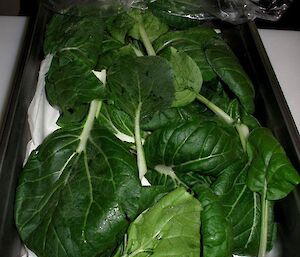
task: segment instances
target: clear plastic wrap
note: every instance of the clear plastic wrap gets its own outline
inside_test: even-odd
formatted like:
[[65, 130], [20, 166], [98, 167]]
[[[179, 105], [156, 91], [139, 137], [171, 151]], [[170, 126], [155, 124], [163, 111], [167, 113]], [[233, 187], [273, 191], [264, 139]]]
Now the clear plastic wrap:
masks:
[[[146, 8], [151, 8], [163, 15], [167, 15], [192, 19], [197, 20], [201, 20], [220, 19], [231, 23], [238, 24], [257, 18], [261, 19], [274, 21], [278, 20], [287, 9], [293, 0], [172, 0], [102, 0], [44, 0], [44, 4], [51, 9], [58, 12], [63, 12], [75, 6], [84, 5], [88, 7], [92, 7], [96, 5], [103, 7], [100, 9], [108, 11], [106, 13], [109, 17], [112, 13], [121, 12], [131, 7]], [[80, 13], [79, 15], [84, 15], [84, 13]]]

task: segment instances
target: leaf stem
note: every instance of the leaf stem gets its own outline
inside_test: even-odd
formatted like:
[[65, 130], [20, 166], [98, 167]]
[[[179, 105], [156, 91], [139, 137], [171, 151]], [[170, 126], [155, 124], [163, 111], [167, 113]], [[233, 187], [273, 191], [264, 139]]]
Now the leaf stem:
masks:
[[224, 111], [206, 98], [200, 94], [199, 93], [196, 97], [200, 102], [204, 104], [212, 111], [224, 122], [229, 125], [234, 125], [239, 135], [242, 146], [244, 151], [246, 152], [247, 148], [246, 143], [247, 145], [247, 141], [249, 134], [249, 128], [244, 124], [240, 123], [240, 121], [236, 123], [235, 120]]
[[267, 244], [268, 230], [268, 200], [266, 199], [267, 183], [265, 180], [265, 184], [263, 194], [261, 197], [262, 205], [262, 211], [261, 224], [260, 243], [258, 257], [265, 257], [266, 255]]
[[80, 142], [76, 150], [77, 153], [80, 153], [85, 150], [87, 141], [92, 130], [95, 118], [97, 118], [97, 116], [99, 113], [102, 103], [102, 101], [97, 100], [93, 100], [90, 105], [89, 112], [83, 128], [82, 132], [79, 137], [80, 141]]
[[148, 55], [151, 56], [156, 56], [155, 50], [154, 49], [146, 32], [143, 25], [140, 22], [139, 27], [139, 32], [143, 43], [146, 49]]
[[146, 162], [144, 151], [142, 144], [140, 128], [140, 115], [142, 103], [139, 103], [138, 107], [136, 111], [135, 120], [135, 141], [137, 153], [137, 163], [139, 171], [139, 176], [140, 180], [143, 178], [147, 171], [147, 167]]

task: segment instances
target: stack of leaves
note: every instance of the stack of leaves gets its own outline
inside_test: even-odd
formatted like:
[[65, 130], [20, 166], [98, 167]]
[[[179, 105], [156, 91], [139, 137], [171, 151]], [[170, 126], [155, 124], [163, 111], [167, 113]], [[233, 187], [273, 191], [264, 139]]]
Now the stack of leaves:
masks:
[[265, 256], [266, 251], [271, 249], [276, 230], [272, 209], [275, 201], [286, 197], [300, 181], [298, 173], [292, 166], [280, 145], [268, 129], [262, 127], [252, 115], [254, 111], [254, 88], [250, 80], [232, 51], [219, 34], [211, 27], [164, 16], [155, 17], [151, 12], [134, 9], [104, 20], [96, 16], [77, 17], [70, 15], [54, 15], [48, 27], [44, 44], [45, 54], [55, 55], [46, 78], [47, 97], [51, 105], [60, 110], [61, 115], [58, 122], [61, 128], [49, 135], [39, 147], [32, 152], [20, 177], [16, 200], [16, 222], [22, 241], [40, 257], [108, 257], [181, 256], [228, 257], [233, 254]]

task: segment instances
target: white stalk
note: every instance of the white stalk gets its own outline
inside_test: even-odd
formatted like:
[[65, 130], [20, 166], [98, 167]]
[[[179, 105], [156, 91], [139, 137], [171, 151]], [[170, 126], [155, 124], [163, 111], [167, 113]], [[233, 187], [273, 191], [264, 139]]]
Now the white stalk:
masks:
[[140, 102], [136, 111], [135, 120], [135, 141], [137, 153], [137, 162], [139, 173], [139, 177], [141, 181], [147, 171], [147, 167], [146, 162], [144, 151], [142, 144], [140, 128], [140, 116], [141, 108], [142, 104]]
[[80, 153], [85, 150], [87, 141], [90, 135], [95, 119], [97, 116], [101, 107], [102, 102], [98, 100], [93, 100], [90, 105], [90, 107], [88, 115], [81, 134], [79, 137], [80, 138], [80, 142], [76, 150], [77, 153]]

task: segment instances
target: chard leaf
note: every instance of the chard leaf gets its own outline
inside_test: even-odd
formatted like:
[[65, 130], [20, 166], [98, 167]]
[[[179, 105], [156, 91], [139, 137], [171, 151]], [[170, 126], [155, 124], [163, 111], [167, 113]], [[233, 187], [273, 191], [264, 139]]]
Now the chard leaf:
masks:
[[104, 98], [106, 94], [104, 85], [94, 74], [92, 70], [80, 60], [75, 60], [64, 65], [59, 64], [59, 58], [54, 57], [46, 78], [46, 88], [47, 98], [50, 104], [59, 108], [62, 114], [75, 121], [79, 119], [81, 120], [86, 111], [85, 105], [89, 104], [92, 100], [96, 99], [100, 100]]
[[152, 42], [160, 36], [168, 31], [168, 26], [160, 21], [160, 20], [149, 11], [145, 11], [137, 9], [133, 9], [127, 14], [134, 20], [134, 24], [128, 34], [132, 37], [139, 40], [143, 40], [140, 33], [140, 26], [144, 26], [143, 27], [148, 37], [150, 42]]
[[241, 103], [247, 112], [253, 113], [254, 109], [254, 89], [251, 81], [234, 54], [227, 44], [221, 39], [212, 39], [209, 43], [205, 48], [205, 54], [209, 63], [214, 70], [223, 81], [227, 84], [230, 89], [239, 99]]
[[122, 257], [164, 256], [183, 257], [181, 256], [200, 257], [200, 217], [201, 207], [199, 201], [189, 194], [182, 188], [178, 188], [165, 196], [149, 209], [140, 215], [130, 226], [128, 230], [128, 240]]
[[169, 126], [172, 124], [176, 124], [189, 121], [205, 120], [210, 118], [202, 114], [205, 110], [203, 109], [202, 111], [202, 105], [199, 105], [197, 101], [186, 106], [169, 108], [165, 110], [161, 111], [155, 113], [151, 119], [142, 125], [143, 130], [148, 130], [152, 131], [163, 127]]
[[106, 127], [108, 129], [114, 134], [122, 141], [134, 143], [134, 124], [132, 121], [131, 117], [126, 113], [116, 108], [114, 105], [110, 104], [103, 103], [102, 106], [101, 111], [99, 114], [98, 119], [101, 125]]
[[200, 256], [207, 257], [232, 257], [232, 246], [233, 245], [232, 230], [231, 226], [226, 219], [224, 211], [222, 207], [221, 202], [217, 195], [214, 194], [211, 189], [205, 186], [201, 185], [197, 185], [193, 187], [193, 191], [197, 194], [197, 198], [200, 202], [203, 209], [201, 213], [201, 228], [202, 242], [203, 254]]
[[[231, 224], [233, 236], [233, 253], [238, 255], [247, 256], [257, 256], [260, 245], [260, 234], [262, 229], [261, 225], [261, 221], [263, 217], [262, 212], [262, 206], [259, 194], [253, 192], [247, 187], [246, 182], [247, 172], [249, 168], [249, 163], [245, 163], [245, 159], [235, 164], [234, 164], [223, 172], [221, 176], [217, 178], [212, 187], [213, 191], [219, 196], [227, 221]], [[269, 212], [268, 217], [265, 218], [268, 225], [267, 247], [270, 251], [274, 238], [275, 225], [273, 219], [273, 215], [272, 204], [268, 206]]]
[[61, 61], [65, 63], [66, 62], [81, 59], [87, 66], [93, 67], [97, 62], [98, 55], [101, 50], [102, 44], [101, 46], [103, 31], [103, 24], [102, 19], [94, 15], [83, 17], [78, 17], [74, 15], [67, 15], [69, 14], [62, 15], [56, 14], [52, 19], [48, 26], [45, 38], [44, 49], [45, 54], [51, 53], [59, 55], [62, 53], [64, 54]]
[[162, 52], [161, 56], [168, 60], [170, 63], [174, 73], [175, 83], [175, 99], [172, 105], [173, 107], [177, 107], [184, 106], [194, 101], [201, 88], [202, 82], [202, 75], [200, 70], [197, 65], [192, 58], [183, 52], [178, 52], [174, 47], [169, 47]]
[[208, 81], [216, 77], [216, 75], [212, 68], [209, 64], [206, 58], [204, 50], [209, 41], [214, 38], [218, 36], [212, 28], [202, 26], [199, 27], [181, 31], [170, 31], [160, 37], [153, 43], [155, 51], [159, 54], [162, 50], [166, 48], [171, 46], [175, 48], [180, 51], [182, 51], [189, 55], [196, 63], [201, 71], [202, 75], [204, 81]]
[[135, 117], [137, 109], [141, 108], [141, 119], [143, 119], [155, 112], [166, 108], [170, 106], [173, 100], [174, 92], [173, 72], [168, 62], [160, 57], [127, 57], [125, 58], [121, 58], [109, 69], [107, 81], [111, 96], [114, 100], [117, 107], [118, 106], [132, 117]]
[[134, 220], [140, 211], [139, 200], [141, 193], [141, 187], [134, 158], [124, 144], [113, 136], [109, 131], [100, 127], [94, 118], [99, 110], [99, 103], [93, 101], [86, 122], [80, 126], [70, 126], [66, 129], [59, 129], [49, 136], [30, 156], [21, 175], [16, 196], [16, 222], [22, 241], [39, 256], [63, 257], [74, 256], [94, 257], [96, 252], [98, 256], [106, 256], [111, 254], [125, 233], [130, 222]]
[[248, 172], [247, 184], [252, 191], [259, 192], [262, 196], [266, 190], [266, 200], [278, 200], [285, 197], [293, 190], [296, 185], [300, 183], [300, 178], [297, 172], [292, 166], [279, 142], [275, 139], [270, 131], [265, 128], [257, 128], [251, 132], [248, 139], [250, 150], [250, 155], [252, 160], [250, 168]]
[[236, 132], [235, 132], [234, 128], [228, 127], [225, 128], [214, 122], [209, 122], [189, 122], [187, 123], [174, 125], [154, 131], [146, 140], [144, 145], [147, 162], [149, 166], [153, 168], [157, 165], [164, 165], [172, 168], [177, 173], [187, 173], [191, 171], [198, 172], [203, 175], [218, 176], [227, 166], [241, 158], [243, 151]]

